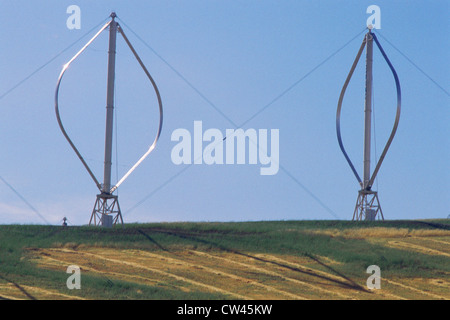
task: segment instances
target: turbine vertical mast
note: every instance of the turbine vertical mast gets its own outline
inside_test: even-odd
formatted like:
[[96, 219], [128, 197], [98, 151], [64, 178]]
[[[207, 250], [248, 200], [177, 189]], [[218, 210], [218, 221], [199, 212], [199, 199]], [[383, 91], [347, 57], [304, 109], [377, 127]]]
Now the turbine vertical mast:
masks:
[[107, 85], [107, 94], [106, 117], [105, 144], [104, 171], [104, 180], [101, 192], [110, 195], [111, 185], [111, 177], [112, 155], [113, 124], [114, 110], [114, 96], [115, 74], [116, 41], [117, 29], [117, 23], [115, 20], [116, 15], [113, 11], [111, 15], [112, 20], [110, 25], [109, 36], [108, 66]]
[[365, 87], [366, 85], [365, 94], [365, 109], [364, 111], [365, 115], [364, 138], [364, 170], [363, 185], [363, 189], [370, 190], [371, 186], [369, 184], [371, 176], [370, 167], [371, 141], [371, 127], [372, 105], [372, 77], [373, 55], [373, 36], [369, 27], [369, 31], [366, 35], [366, 78]]

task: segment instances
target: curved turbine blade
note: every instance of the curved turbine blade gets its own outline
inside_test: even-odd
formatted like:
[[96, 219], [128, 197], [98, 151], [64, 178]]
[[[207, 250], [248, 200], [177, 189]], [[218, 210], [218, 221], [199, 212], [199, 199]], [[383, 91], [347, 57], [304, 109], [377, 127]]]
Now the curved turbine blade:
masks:
[[61, 130], [64, 136], [69, 143], [72, 148], [75, 152], [82, 163], [99, 189], [101, 191], [101, 185], [98, 181], [93, 173], [68, 135], [63, 125], [60, 117], [59, 108], [59, 91], [61, 83], [63, 76], [70, 65], [103, 31], [110, 25], [111, 21], [109, 21], [84, 45], [82, 49], [77, 52], [77, 54], [72, 57], [63, 67], [58, 79], [56, 88], [55, 93], [55, 111], [58, 123]]
[[337, 137], [339, 144], [341, 150], [345, 157], [355, 176], [361, 186], [363, 186], [363, 183], [355, 168], [348, 155], [343, 145], [341, 136], [340, 121], [340, 117], [342, 105], [343, 100], [346, 89], [349, 83], [355, 69], [358, 63], [362, 53], [366, 44], [366, 39], [365, 37], [358, 52], [350, 71], [347, 77], [343, 87], [341, 91], [338, 103], [337, 111], [336, 116], [336, 127]]
[[118, 24], [118, 30], [122, 36], [135, 57], [150, 81], [156, 94], [158, 101], [159, 110], [160, 116], [158, 130], [155, 138], [153, 142], [147, 151], [117, 183], [114, 187], [111, 188], [110, 193], [114, 192], [128, 177], [142, 162], [155, 148], [160, 136], [162, 128], [163, 120], [163, 113], [162, 102], [160, 94], [156, 84], [154, 80], [146, 68], [142, 61], [126, 36], [122, 28]]
[[394, 77], [395, 82], [396, 86], [397, 96], [397, 107], [396, 116], [393, 129], [378, 162], [375, 169], [369, 182], [369, 188], [373, 185], [375, 178], [378, 172], [386, 154], [391, 144], [397, 130], [400, 117], [401, 107], [401, 89], [399, 80], [397, 74], [395, 70], [375, 35], [376, 34], [372, 34], [377, 46], [382, 54], [390, 69]]

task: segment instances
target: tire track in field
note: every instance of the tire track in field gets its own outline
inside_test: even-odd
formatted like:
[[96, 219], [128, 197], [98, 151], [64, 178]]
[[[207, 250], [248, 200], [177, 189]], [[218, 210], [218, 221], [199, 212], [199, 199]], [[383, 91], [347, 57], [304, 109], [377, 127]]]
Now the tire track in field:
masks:
[[414, 239], [419, 239], [429, 241], [440, 243], [448, 245], [450, 245], [450, 242], [441, 240], [434, 239], [428, 238], [422, 238], [414, 237]]
[[[268, 291], [275, 292], [282, 295], [298, 300], [308, 300], [305, 297], [282, 290], [273, 287], [248, 278], [241, 277], [236, 275], [213, 268], [191, 263], [185, 262], [185, 261], [157, 254], [138, 250], [143, 255], [153, 257], [162, 260], [170, 261], [177, 264], [192, 268], [197, 268], [216, 275], [228, 277], [232, 279], [251, 284], [251, 285], [260, 287]], [[277, 277], [281, 275], [276, 274]]]
[[[151, 278], [141, 276], [137, 275], [121, 273], [117, 272], [107, 271], [103, 271], [90, 267], [84, 265], [78, 264], [81, 270], [90, 271], [94, 273], [97, 273], [101, 275], [108, 275], [115, 276], [119, 277], [120, 280], [125, 279], [136, 279], [143, 280], [149, 282], [155, 283], [155, 284], [160, 281], [159, 280]], [[72, 262], [70, 262], [52, 257], [44, 256], [46, 257], [41, 257], [40, 263], [45, 266], [54, 266], [59, 267], [64, 266], [64, 267], [71, 263]], [[55, 264], [46, 262], [45, 260], [52, 260], [59, 263]], [[109, 280], [111, 279], [106, 279]]]
[[450, 288], [450, 282], [446, 281], [442, 279], [430, 279], [429, 282], [436, 286], [441, 286], [445, 288]]
[[[343, 277], [339, 276], [320, 270], [314, 268], [306, 267], [300, 264], [292, 262], [270, 255], [265, 254], [260, 256], [264, 256], [267, 259], [272, 259], [277, 262], [288, 265], [295, 268], [303, 270], [310, 273], [317, 273], [317, 275], [327, 278], [333, 279], [338, 282], [342, 284], [342, 281], [348, 281], [348, 279]], [[375, 294], [396, 299], [403, 300], [407, 300], [406, 298], [390, 293], [383, 291], [372, 290], [368, 291], [363, 289], [357, 292], [366, 292], [370, 294]]]
[[20, 299], [16, 297], [13, 297], [5, 295], [0, 295], [0, 300], [22, 300], [24, 299]]
[[[0, 285], [0, 290], [4, 290], [13, 291], [12, 293], [19, 293], [19, 292], [23, 294], [20, 290], [16, 288], [14, 284], [10, 283], [8, 283], [6, 284]], [[16, 296], [4, 295], [6, 294], [2, 293], [0, 295], [0, 299], [9, 300], [25, 300], [25, 298]], [[15, 291], [17, 292], [14, 292]]]
[[306, 286], [314, 290], [319, 291], [325, 292], [329, 294], [336, 295], [340, 296], [346, 299], [354, 299], [351, 297], [334, 291], [328, 290], [312, 284], [296, 279], [288, 277], [276, 272], [252, 265], [241, 262], [236, 261], [231, 259], [213, 255], [207, 253], [194, 250], [190, 251], [191, 252], [197, 255], [200, 255], [228, 262], [229, 263], [236, 264], [246, 268], [250, 269], [273, 276], [279, 277], [284, 280], [287, 281]]
[[153, 268], [148, 267], [144, 265], [124, 261], [107, 257], [97, 254], [82, 251], [78, 251], [66, 249], [49, 249], [47, 250], [63, 252], [73, 253], [95, 257], [99, 259], [129, 266], [146, 270], [162, 275], [176, 279], [176, 280], [185, 282], [195, 286], [202, 287], [212, 291], [217, 292], [235, 297], [241, 299], [248, 300], [248, 298], [238, 294], [210, 285], [206, 284], [193, 280], [164, 271]]
[[[1, 295], [0, 293], [0, 300], [26, 300], [23, 298], [18, 298], [20, 297], [6, 295], [2, 293]], [[1, 289], [2, 289], [1, 285], [0, 288]]]
[[267, 260], [270, 260], [277, 263], [277, 265], [282, 266], [284, 266], [283, 265], [292, 267], [298, 269], [314, 276], [320, 276], [321, 278], [325, 278], [325, 280], [334, 280], [340, 283], [348, 281], [346, 278], [339, 276], [323, 271], [308, 267], [302, 265], [297, 263], [291, 262], [275, 256], [267, 254], [257, 254], [256, 257], [261, 257]]
[[428, 292], [422, 290], [406, 285], [390, 280], [386, 279], [384, 279], [382, 280], [393, 285], [402, 287], [403, 288], [408, 290], [417, 292], [421, 294], [430, 296], [438, 299], [449, 300], [449, 298], [438, 295]]
[[[284, 264], [289, 265], [295, 268], [301, 269], [307, 272], [315, 272], [319, 275], [321, 275], [325, 277], [334, 279], [337, 281], [341, 282], [342, 280], [347, 281], [347, 279], [327, 272], [308, 267], [306, 267], [300, 264], [291, 262], [274, 256], [266, 254], [260, 256], [266, 257], [264, 258], [268, 259], [272, 259], [277, 262]], [[377, 294], [383, 296], [390, 297], [396, 299], [403, 300], [407, 300], [406, 298], [390, 293], [384, 291], [382, 292], [375, 290], [373, 291], [369, 291], [370, 293]]]
[[86, 299], [77, 296], [65, 295], [67, 294], [60, 293], [56, 291], [49, 290], [31, 286], [25, 285], [23, 285], [23, 287], [30, 291], [38, 293], [41, 293], [49, 295], [54, 295], [68, 298], [69, 299], [85, 300]]
[[[45, 295], [54, 296], [59, 296], [64, 297], [70, 299], [79, 299], [83, 300], [85, 299], [79, 297], [68, 295], [55, 291], [36, 287], [27, 285], [20, 285], [25, 289], [26, 289], [31, 292], [41, 294], [45, 296]], [[0, 288], [4, 288], [11, 289], [14, 291], [15, 288], [18, 293], [20, 290], [16, 288], [16, 285], [11, 283], [6, 284], [8, 285], [0, 285]], [[6, 297], [10, 299], [24, 300], [24, 298], [12, 297], [6, 296], [2, 294], [1, 296]]]
[[388, 244], [395, 247], [414, 249], [415, 249], [421, 253], [429, 254], [434, 255], [441, 255], [445, 256], [450, 257], [450, 254], [447, 253], [439, 250], [433, 249], [427, 247], [409, 243], [400, 241], [389, 241]]

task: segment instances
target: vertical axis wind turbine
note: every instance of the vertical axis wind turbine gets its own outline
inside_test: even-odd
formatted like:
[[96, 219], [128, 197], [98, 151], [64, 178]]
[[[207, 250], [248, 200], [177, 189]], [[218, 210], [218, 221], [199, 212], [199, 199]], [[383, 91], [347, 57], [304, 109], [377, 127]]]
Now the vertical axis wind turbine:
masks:
[[[353, 220], [375, 220], [376, 218], [384, 220], [384, 218], [378, 198], [377, 191], [372, 190], [373, 183], [396, 132], [400, 118], [401, 104], [401, 90], [399, 80], [396, 72], [380, 44], [375, 34], [371, 32], [372, 26], [369, 26], [369, 30], [365, 36], [362, 44], [360, 48], [342, 89], [338, 103], [336, 119], [336, 126], [337, 136], [340, 148], [352, 170], [361, 187], [359, 191], [358, 196], [353, 215]], [[393, 75], [395, 81], [397, 94], [397, 111], [393, 129], [382, 153], [378, 161], [372, 174], [370, 170], [371, 134], [372, 108], [372, 78], [373, 56], [373, 39], [389, 67]], [[340, 127], [340, 117], [343, 99], [347, 87], [354, 71], [365, 47], [366, 47], [366, 68], [365, 91], [365, 107], [364, 112], [365, 116], [364, 125], [364, 162], [363, 179], [362, 181], [346, 152], [342, 142]]]
[[[118, 201], [118, 196], [113, 193], [155, 148], [161, 132], [163, 117], [162, 103], [159, 91], [153, 79], [135, 50], [124, 33], [121, 27], [115, 20], [116, 15], [113, 11], [111, 14], [111, 21], [107, 22], [85, 45], [69, 62], [64, 65], [57, 82], [55, 97], [55, 110], [58, 123], [63, 134], [94, 181], [100, 192], [97, 196], [95, 204], [90, 219], [89, 224], [100, 225], [108, 227], [114, 225], [118, 222], [123, 223], [122, 215]], [[103, 184], [99, 182], [69, 137], [61, 121], [59, 110], [59, 92], [61, 81], [65, 72], [73, 61], [109, 26], [109, 40], [108, 63], [106, 111], [105, 147], [104, 160], [104, 169]], [[117, 31], [121, 34], [126, 43], [150, 81], [156, 94], [158, 101], [160, 117], [158, 130], [155, 139], [147, 151], [129, 170], [113, 187], [111, 181], [112, 150], [113, 130], [114, 102], [115, 73], [116, 39]]]

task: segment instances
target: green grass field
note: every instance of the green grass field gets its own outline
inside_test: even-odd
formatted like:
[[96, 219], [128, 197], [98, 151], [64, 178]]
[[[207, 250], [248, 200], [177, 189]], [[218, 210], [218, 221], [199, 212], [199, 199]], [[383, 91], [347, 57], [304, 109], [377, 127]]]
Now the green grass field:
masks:
[[[421, 221], [352, 222], [348, 221], [278, 221], [223, 223], [174, 223], [128, 224], [110, 229], [95, 227], [72, 227], [29, 225], [0, 225], [0, 299], [70, 299], [74, 298], [93, 299], [450, 299], [450, 220], [428, 220]], [[70, 291], [66, 285], [68, 266], [73, 264], [81, 267], [82, 289]], [[366, 270], [372, 264], [381, 268], [381, 290], [368, 290], [366, 284], [367, 276]]]

